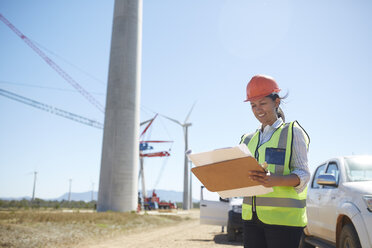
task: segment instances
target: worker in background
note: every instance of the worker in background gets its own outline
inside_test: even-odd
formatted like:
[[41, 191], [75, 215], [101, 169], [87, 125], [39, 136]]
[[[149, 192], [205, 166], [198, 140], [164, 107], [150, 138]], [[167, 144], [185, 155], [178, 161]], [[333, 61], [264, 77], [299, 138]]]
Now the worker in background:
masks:
[[253, 180], [266, 187], [272, 187], [274, 191], [267, 194], [244, 198], [242, 208], [242, 217], [244, 225], [243, 233], [244, 247], [261, 248], [297, 248], [299, 244], [303, 230], [307, 223], [306, 210], [306, 200], [307, 186], [310, 176], [307, 156], [309, 137], [297, 121], [285, 123], [284, 114], [279, 106], [283, 97], [278, 96], [280, 89], [274, 79], [268, 76], [256, 75], [249, 82], [246, 89], [247, 97], [246, 102], [250, 102], [251, 108], [254, 115], [261, 124], [258, 130], [250, 134], [243, 135], [240, 142], [245, 143], [252, 154], [261, 165], [267, 163], [268, 167], [265, 172], [251, 171], [247, 173], [250, 180]]

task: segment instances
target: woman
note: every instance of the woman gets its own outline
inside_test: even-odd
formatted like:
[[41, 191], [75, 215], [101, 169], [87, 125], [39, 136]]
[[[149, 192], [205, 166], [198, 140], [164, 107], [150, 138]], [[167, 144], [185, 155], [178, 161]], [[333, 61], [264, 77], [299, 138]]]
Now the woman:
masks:
[[298, 248], [303, 228], [307, 224], [306, 211], [306, 192], [310, 174], [307, 163], [307, 153], [309, 141], [309, 137], [297, 122], [284, 123], [284, 115], [279, 106], [282, 98], [277, 94], [281, 91], [274, 79], [268, 76], [256, 75], [250, 81], [247, 86], [247, 97], [246, 101], [250, 102], [253, 114], [262, 125], [256, 132], [242, 136], [241, 143], [245, 143], [260, 164], [268, 163], [267, 172], [258, 172], [252, 171], [248, 172], [248, 177], [266, 187], [273, 187], [273, 192], [267, 194], [243, 198], [242, 215], [244, 226], [244, 247], [261, 248]]

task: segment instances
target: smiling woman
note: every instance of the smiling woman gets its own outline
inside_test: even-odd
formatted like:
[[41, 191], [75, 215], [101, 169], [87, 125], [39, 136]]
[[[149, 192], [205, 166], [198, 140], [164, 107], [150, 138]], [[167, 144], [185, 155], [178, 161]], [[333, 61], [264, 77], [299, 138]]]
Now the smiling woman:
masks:
[[279, 87], [273, 78], [266, 76], [257, 75], [252, 78], [251, 83], [247, 85], [247, 99], [244, 101], [250, 101], [251, 103], [252, 110], [256, 118], [263, 124], [262, 128], [265, 128], [266, 125], [271, 125], [275, 122], [277, 118], [282, 118], [283, 121], [285, 121], [284, 114], [280, 107], [281, 99], [286, 97], [279, 97], [278, 93], [280, 92]]
[[268, 172], [247, 171], [248, 177], [266, 187], [272, 187], [274, 192], [244, 198], [242, 208], [242, 215], [244, 230], [244, 247], [269, 248], [297, 248], [299, 243], [303, 228], [307, 224], [305, 203], [306, 197], [306, 186], [310, 175], [307, 163], [307, 151], [309, 143], [309, 137], [296, 121], [284, 124], [284, 114], [278, 110], [282, 98], [277, 94], [281, 91], [275, 80], [271, 77], [263, 75], [255, 75], [249, 82], [246, 89], [247, 99], [251, 104], [252, 112], [261, 125], [256, 132], [242, 136], [241, 143], [245, 144], [260, 164], [268, 163]]

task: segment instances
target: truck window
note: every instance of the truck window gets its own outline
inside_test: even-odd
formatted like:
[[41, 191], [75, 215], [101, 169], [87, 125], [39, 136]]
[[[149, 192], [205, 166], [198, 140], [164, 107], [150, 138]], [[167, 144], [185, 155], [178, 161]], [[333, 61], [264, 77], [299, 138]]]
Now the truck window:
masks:
[[312, 185], [311, 187], [316, 189], [321, 187], [320, 186], [320, 185], [317, 184], [316, 181], [318, 177], [320, 174], [324, 174], [325, 170], [325, 168], [326, 164], [322, 164], [324, 165], [319, 166], [316, 170], [315, 174], [313, 178]]
[[[331, 175], [335, 176], [337, 185], [338, 185], [339, 177], [339, 172], [337, 164], [334, 162], [330, 162], [332, 163], [329, 163], [326, 173], [333, 174]], [[335, 188], [332, 186], [324, 186], [324, 188]]]
[[361, 156], [355, 157], [345, 158], [346, 164], [346, 175], [348, 179], [348, 181], [354, 182], [359, 181], [372, 181], [372, 156], [368, 155], [366, 156]]

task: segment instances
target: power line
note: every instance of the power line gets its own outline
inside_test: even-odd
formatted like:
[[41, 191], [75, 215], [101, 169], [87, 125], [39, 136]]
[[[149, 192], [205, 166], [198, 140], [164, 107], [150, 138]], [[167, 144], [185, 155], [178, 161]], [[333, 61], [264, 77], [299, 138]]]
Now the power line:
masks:
[[86, 118], [69, 112], [37, 101], [24, 97], [3, 89], [0, 89], [0, 95], [1, 95], [10, 99], [23, 103], [31, 106], [45, 111], [71, 120], [87, 125], [91, 126], [96, 128], [103, 129], [103, 124], [97, 121]]
[[[1, 84], [5, 84], [28, 87], [38, 88], [50, 90], [62, 91], [78, 93], [77, 92], [76, 90], [60, 88], [51, 87], [39, 85], [31, 84], [22, 83], [6, 81], [1, 81], [0, 79], [0, 82]], [[90, 92], [91, 94], [102, 95], [104, 94], [102, 93], [94, 92]]]
[[[43, 89], [61, 91], [72, 92], [77, 93], [75, 90], [62, 88], [58, 88], [45, 86], [41, 85], [24, 83], [15, 82], [0, 80], [0, 84], [6, 84], [24, 87], [40, 88]], [[141, 110], [145, 112], [146, 114], [151, 115], [159, 113], [147, 107], [142, 104], [140, 106]], [[96, 92], [90, 92], [91, 94], [100, 95], [105, 95], [104, 93]], [[171, 136], [169, 135], [168, 135], [169, 137]]]

